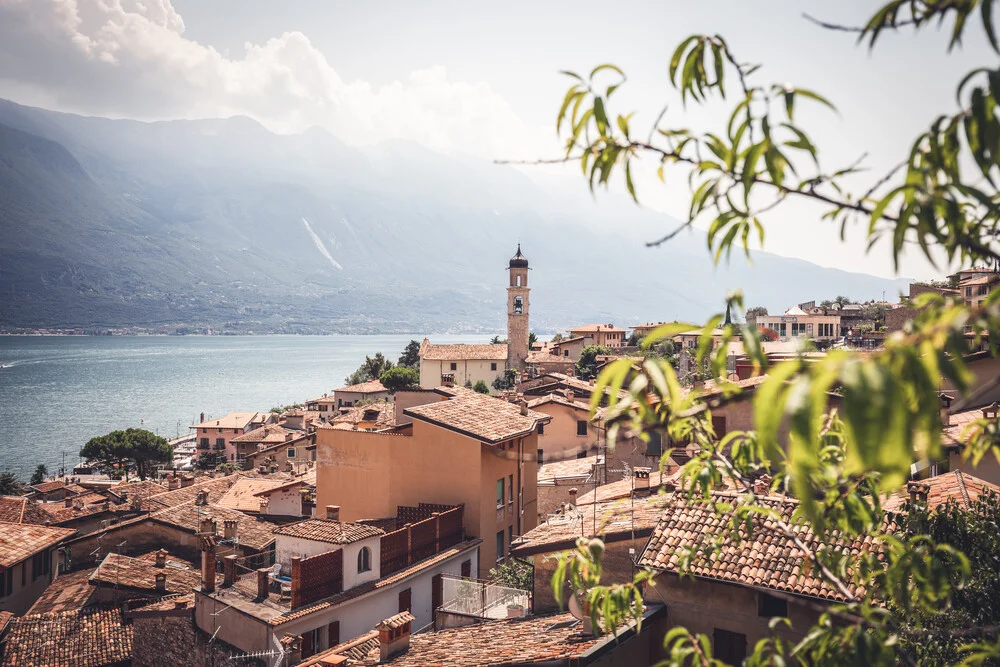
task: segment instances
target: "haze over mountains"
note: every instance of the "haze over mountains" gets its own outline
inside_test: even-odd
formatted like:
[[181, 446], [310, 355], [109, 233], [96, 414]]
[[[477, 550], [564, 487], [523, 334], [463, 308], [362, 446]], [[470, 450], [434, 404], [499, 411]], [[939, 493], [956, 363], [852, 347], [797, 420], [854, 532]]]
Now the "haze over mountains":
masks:
[[779, 310], [796, 302], [845, 294], [858, 298], [895, 297], [902, 282], [819, 267], [803, 261], [756, 252], [754, 267], [735, 255], [730, 267], [712, 267], [702, 233], [684, 234], [660, 249], [644, 249], [643, 242], [673, 227], [677, 221], [605, 196], [596, 203], [541, 186], [514, 168], [436, 154], [412, 143], [394, 142], [357, 150], [317, 128], [300, 135], [275, 135], [248, 118], [148, 123], [76, 116], [0, 102], [0, 327], [159, 327], [264, 332], [500, 331], [505, 324], [505, 264], [519, 240], [532, 266], [531, 322], [536, 332], [554, 331], [586, 320], [625, 323], [655, 319], [699, 319], [720, 310], [727, 290], [741, 287], [748, 302]]

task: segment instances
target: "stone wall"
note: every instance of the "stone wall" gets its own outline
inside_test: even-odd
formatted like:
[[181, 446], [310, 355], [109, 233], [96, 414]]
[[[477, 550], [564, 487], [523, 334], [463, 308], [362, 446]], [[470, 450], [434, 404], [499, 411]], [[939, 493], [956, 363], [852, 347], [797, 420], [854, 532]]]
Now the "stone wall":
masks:
[[[648, 538], [642, 538], [632, 541], [628, 540], [607, 544], [602, 561], [603, 570], [602, 584], [626, 583], [632, 581], [635, 572], [629, 552], [630, 547], [634, 548], [637, 554], [641, 552]], [[535, 614], [553, 612], [559, 609], [551, 588], [551, 582], [556, 566], [555, 558], [545, 558], [555, 554], [539, 554], [529, 558], [534, 564], [533, 597], [533, 610]], [[563, 608], [565, 608], [565, 597], [569, 592], [568, 585], [564, 590]]]
[[910, 321], [916, 317], [917, 310], [909, 307], [901, 307], [885, 312], [885, 326], [888, 333], [902, 330], [906, 323]]
[[192, 616], [188, 613], [182, 616], [133, 618], [133, 667], [161, 667], [165, 665], [183, 665], [193, 667], [265, 667], [266, 663], [259, 659], [242, 658], [230, 659], [235, 655], [240, 655], [240, 651], [217, 639], [210, 644], [210, 636], [194, 627]]

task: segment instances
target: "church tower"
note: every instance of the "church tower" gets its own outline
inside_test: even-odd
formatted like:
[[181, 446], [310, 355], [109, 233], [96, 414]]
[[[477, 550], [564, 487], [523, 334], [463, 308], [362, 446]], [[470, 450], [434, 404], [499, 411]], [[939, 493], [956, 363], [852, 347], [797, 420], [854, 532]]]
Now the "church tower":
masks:
[[525, 367], [525, 360], [529, 351], [529, 298], [528, 277], [528, 260], [521, 254], [520, 244], [516, 253], [509, 262], [508, 313], [508, 328], [507, 332], [508, 348], [508, 367], [523, 373]]

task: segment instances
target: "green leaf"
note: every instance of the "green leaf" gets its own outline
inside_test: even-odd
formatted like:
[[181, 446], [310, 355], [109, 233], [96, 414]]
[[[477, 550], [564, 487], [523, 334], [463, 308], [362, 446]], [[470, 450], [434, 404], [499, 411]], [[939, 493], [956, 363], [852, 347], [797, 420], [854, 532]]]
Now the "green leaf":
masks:
[[598, 96], [594, 98], [593, 109], [598, 131], [603, 136], [607, 136], [608, 120], [605, 111], [603, 99]]
[[834, 105], [824, 97], [812, 91], [800, 88], [795, 88], [794, 93], [801, 96], [817, 101], [835, 112], [837, 111]]
[[1000, 54], [1000, 46], [998, 43], [992, 19], [993, 0], [981, 0], [981, 19], [989, 42], [995, 53]]

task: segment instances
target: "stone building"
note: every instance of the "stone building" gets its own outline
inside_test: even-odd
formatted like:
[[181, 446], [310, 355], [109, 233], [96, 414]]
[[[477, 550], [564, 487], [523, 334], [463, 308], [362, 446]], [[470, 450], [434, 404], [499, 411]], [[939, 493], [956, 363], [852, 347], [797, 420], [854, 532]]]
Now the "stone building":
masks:
[[528, 261], [521, 252], [519, 244], [516, 253], [509, 261], [509, 281], [507, 305], [507, 327], [508, 367], [516, 370], [520, 373], [525, 370], [525, 360], [528, 356], [529, 350], [529, 301], [528, 272], [529, 268]]

